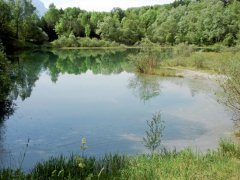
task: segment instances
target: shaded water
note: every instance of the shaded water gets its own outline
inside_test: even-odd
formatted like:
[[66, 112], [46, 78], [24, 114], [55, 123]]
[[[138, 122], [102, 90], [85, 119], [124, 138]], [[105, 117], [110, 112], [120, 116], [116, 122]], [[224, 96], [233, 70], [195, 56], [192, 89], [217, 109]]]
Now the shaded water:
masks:
[[146, 120], [151, 118], [154, 113], [160, 111], [165, 122], [163, 145], [167, 147], [180, 149], [189, 146], [202, 150], [217, 147], [219, 138], [227, 136], [232, 127], [231, 114], [227, 112], [224, 106], [218, 103], [215, 93], [221, 90], [214, 81], [197, 79], [171, 78], [165, 78], [157, 76], [139, 75], [133, 73], [133, 68], [127, 59], [128, 53], [135, 53], [130, 51], [76, 50], [72, 51], [38, 52], [26, 52], [16, 56], [16, 72], [17, 78], [11, 96], [15, 97], [17, 108], [12, 116], [0, 125], [0, 166], [18, 167], [24, 155], [26, 143], [30, 139], [23, 165], [24, 170], [30, 168], [38, 161], [45, 160], [51, 156], [56, 156], [61, 154], [68, 155], [72, 153], [80, 153], [80, 143], [82, 137], [87, 137], [88, 147], [86, 155], [100, 156], [106, 153], [116, 153], [132, 154], [148, 152], [141, 141], [146, 129]]

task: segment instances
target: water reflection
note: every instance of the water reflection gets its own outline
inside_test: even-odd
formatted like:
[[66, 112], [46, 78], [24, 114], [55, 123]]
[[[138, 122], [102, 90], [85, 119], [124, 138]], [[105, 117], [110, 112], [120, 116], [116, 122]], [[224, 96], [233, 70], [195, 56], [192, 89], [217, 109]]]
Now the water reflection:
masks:
[[23, 100], [31, 96], [32, 89], [35, 85], [35, 82], [38, 80], [41, 73], [47, 71], [51, 78], [52, 82], [57, 82], [59, 75], [64, 73], [71, 74], [79, 75], [85, 73], [90, 70], [95, 74], [103, 74], [105, 75], [122, 73], [120, 72], [125, 71], [131, 71], [131, 68], [128, 62], [127, 57], [129, 51], [113, 51], [85, 50], [73, 51], [69, 50], [63, 51], [42, 52], [40, 51], [32, 52], [25, 52], [17, 55], [14, 59], [14, 71], [13, 73], [15, 78], [13, 82], [13, 86], [11, 94], [15, 99], [19, 96]]
[[141, 101], [145, 102], [159, 95], [160, 95], [161, 90], [160, 88], [160, 84], [159, 77], [155, 76], [146, 75], [136, 74], [134, 77], [129, 80], [129, 82], [128, 87], [133, 90], [133, 92], [137, 98], [138, 97]]

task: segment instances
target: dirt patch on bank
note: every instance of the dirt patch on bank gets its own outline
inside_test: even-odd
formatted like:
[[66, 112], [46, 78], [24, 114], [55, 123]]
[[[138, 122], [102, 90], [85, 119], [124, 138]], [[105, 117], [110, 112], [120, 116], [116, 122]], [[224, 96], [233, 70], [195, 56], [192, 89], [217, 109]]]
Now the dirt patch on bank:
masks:
[[183, 76], [184, 78], [197, 79], [203, 79], [218, 80], [225, 80], [226, 78], [226, 76], [224, 75], [210, 74], [205, 72], [190, 70], [184, 70], [175, 74], [178, 76]]

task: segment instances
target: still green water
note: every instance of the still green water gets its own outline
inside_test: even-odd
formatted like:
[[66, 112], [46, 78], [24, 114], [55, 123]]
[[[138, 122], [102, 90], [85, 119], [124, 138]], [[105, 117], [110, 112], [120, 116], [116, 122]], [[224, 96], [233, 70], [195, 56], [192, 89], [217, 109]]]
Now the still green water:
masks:
[[[24, 152], [26, 152], [23, 163], [23, 169], [30, 169], [36, 162], [45, 160], [52, 156], [57, 156], [61, 154], [68, 156], [72, 153], [80, 153], [81, 138], [86, 136], [88, 148], [84, 154], [89, 155], [99, 156], [109, 153], [135, 154], [149, 152], [144, 146], [142, 140], [147, 127], [146, 120], [150, 119], [155, 112], [161, 112], [165, 127], [163, 135], [163, 145], [168, 148], [175, 148], [179, 150], [189, 146], [204, 151], [209, 148], [216, 148], [219, 138], [228, 136], [232, 128], [231, 113], [227, 111], [226, 107], [218, 102], [215, 93], [221, 91], [216, 82], [204, 79], [166, 78], [155, 76], [135, 74], [132, 66], [127, 57], [137, 50], [120, 51], [98, 50], [63, 50], [59, 51], [45, 52], [38, 51], [21, 53], [15, 57], [16, 74], [17, 78], [11, 95], [15, 100], [16, 108], [14, 114], [0, 125], [0, 167], [18, 167], [23, 157]], [[30, 139], [29, 146], [25, 149], [28, 139]]]

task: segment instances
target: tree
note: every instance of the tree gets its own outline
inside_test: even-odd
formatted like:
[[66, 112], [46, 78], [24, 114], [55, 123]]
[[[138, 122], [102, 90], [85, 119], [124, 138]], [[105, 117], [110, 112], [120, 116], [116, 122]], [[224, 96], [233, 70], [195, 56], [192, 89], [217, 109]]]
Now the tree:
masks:
[[55, 30], [55, 26], [56, 24], [59, 20], [61, 16], [61, 14], [60, 10], [57, 9], [54, 4], [50, 4], [49, 7], [48, 11], [45, 14], [42, 18], [41, 20], [42, 22], [42, 27], [44, 31], [48, 34], [49, 40], [50, 41], [54, 40], [58, 38], [57, 34]]
[[23, 9], [23, 5], [21, 0], [11, 0], [10, 3], [12, 11], [13, 22], [15, 29], [15, 36], [18, 40], [19, 36], [19, 29], [22, 22], [24, 13]]
[[90, 25], [88, 23], [85, 27], [85, 36], [88, 37], [89, 37], [91, 32]]
[[97, 33], [101, 36], [101, 38], [111, 41], [119, 41], [120, 33], [120, 28], [121, 26], [119, 21], [117, 17], [113, 16], [114, 17], [109, 16], [105, 16], [103, 22], [100, 22], [98, 25]]
[[125, 16], [125, 12], [120, 8], [116, 7], [118, 8], [113, 8], [111, 11], [111, 15], [117, 17], [120, 22], [121, 22], [121, 21], [124, 17]]
[[63, 14], [57, 23], [56, 22], [55, 29], [56, 33], [61, 36], [61, 35], [68, 36], [69, 36], [70, 33], [73, 32], [75, 36], [80, 36], [82, 33], [84, 36], [84, 29], [80, 26], [79, 15], [82, 11], [78, 8], [66, 8]]
[[139, 18], [136, 14], [132, 13], [131, 12], [128, 16], [124, 17], [121, 23], [121, 33], [122, 35], [120, 39], [122, 40], [120, 41], [128, 45], [132, 45], [141, 40], [144, 36], [144, 31], [141, 27], [140, 25], [141, 23]]

